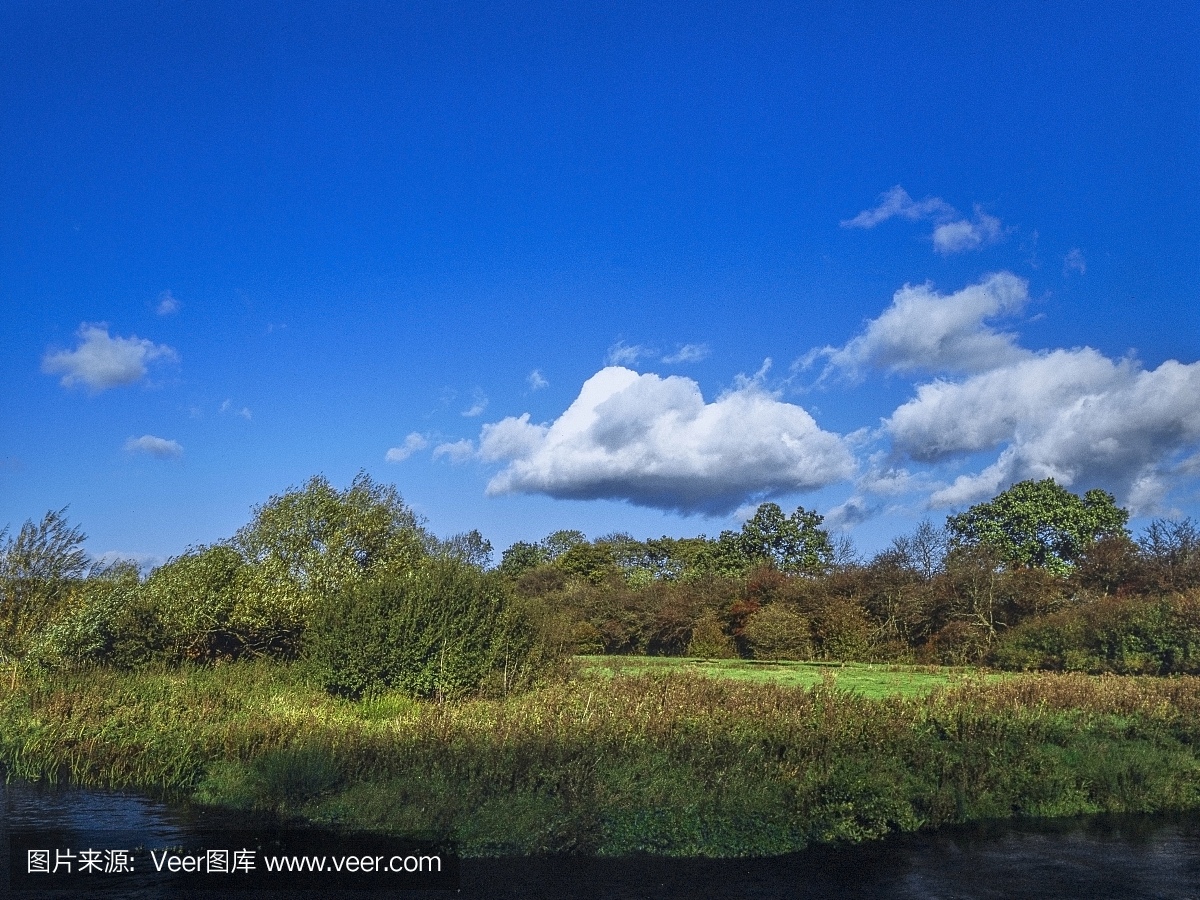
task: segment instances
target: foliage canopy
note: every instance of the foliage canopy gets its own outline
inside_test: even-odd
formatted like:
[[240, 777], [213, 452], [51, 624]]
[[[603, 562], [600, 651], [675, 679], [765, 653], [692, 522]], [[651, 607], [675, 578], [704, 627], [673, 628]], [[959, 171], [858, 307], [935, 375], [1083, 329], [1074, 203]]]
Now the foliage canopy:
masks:
[[975, 505], [962, 514], [951, 516], [947, 523], [953, 547], [987, 545], [997, 552], [1003, 561], [1011, 565], [1041, 568], [1056, 574], [1066, 574], [1085, 551], [1103, 535], [1124, 534], [1129, 512], [1117, 506], [1112, 495], [1100, 489], [1090, 490], [1081, 498], [1058, 485], [1053, 479], [1027, 480], [1014, 485], [988, 502]]

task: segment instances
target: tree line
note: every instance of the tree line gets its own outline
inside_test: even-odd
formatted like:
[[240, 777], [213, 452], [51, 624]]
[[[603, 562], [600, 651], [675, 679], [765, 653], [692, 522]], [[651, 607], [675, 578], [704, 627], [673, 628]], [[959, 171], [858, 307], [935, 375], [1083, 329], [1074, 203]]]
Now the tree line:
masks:
[[1023, 482], [937, 525], [927, 521], [868, 560], [858, 558], [847, 540], [829, 534], [817, 513], [764, 502], [739, 530], [708, 537], [640, 539], [619, 532], [590, 540], [579, 531], [561, 531], [507, 548], [493, 567], [491, 546], [476, 530], [442, 540], [431, 534], [394, 489], [362, 474], [341, 491], [319, 476], [256, 507], [251, 521], [224, 542], [192, 548], [145, 575], [131, 562], [93, 562], [83, 550], [85, 535], [58, 510], [0, 536], [0, 662], [45, 667], [210, 664], [246, 657], [304, 661], [331, 691], [355, 697], [387, 687], [429, 697], [508, 691], [532, 681], [570, 653], [626, 653], [779, 659], [886, 660], [1104, 672], [1200, 672], [1200, 531], [1191, 520], [1157, 520], [1135, 538], [1127, 529], [1128, 514], [1100, 489], [1076, 496], [1049, 479]]

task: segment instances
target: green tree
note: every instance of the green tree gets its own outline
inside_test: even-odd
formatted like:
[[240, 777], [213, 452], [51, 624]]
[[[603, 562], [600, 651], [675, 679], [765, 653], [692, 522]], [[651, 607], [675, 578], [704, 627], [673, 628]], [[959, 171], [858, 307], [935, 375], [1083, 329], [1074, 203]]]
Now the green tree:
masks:
[[89, 568], [89, 559], [83, 548], [86, 537], [79, 528], [68, 524], [64, 509], [46, 513], [40, 522], [26, 521], [14, 537], [8, 537], [6, 529], [0, 531], [0, 655], [20, 655], [27, 640], [39, 629], [51, 620], [71, 589], [83, 579]]
[[235, 534], [232, 544], [248, 561], [260, 567], [263, 581], [284, 592], [312, 597], [327, 594], [363, 578], [410, 570], [429, 554], [436, 544], [413, 512], [404, 503], [393, 486], [377, 484], [361, 471], [346, 490], [338, 491], [322, 476], [313, 477], [300, 489], [291, 489], [255, 509], [253, 521]]
[[478, 530], [474, 529], [468, 532], [456, 534], [448, 539], [438, 542], [437, 548], [439, 555], [455, 558], [484, 570], [490, 566], [493, 549], [491, 543]]
[[986, 545], [994, 549], [1002, 561], [1010, 565], [1042, 568], [1055, 574], [1067, 574], [1085, 551], [1097, 540], [1105, 535], [1124, 534], [1129, 512], [1117, 506], [1112, 495], [1100, 489], [1089, 490], [1082, 498], [1069, 492], [1049, 478], [1039, 481], [1027, 480], [1014, 485], [988, 502], [975, 505], [963, 513], [949, 517], [947, 524], [953, 547]]
[[824, 517], [799, 507], [789, 516], [785, 517], [780, 507], [774, 503], [762, 503], [751, 518], [744, 523], [739, 541], [743, 553], [747, 560], [770, 565], [779, 571], [789, 574], [817, 575], [826, 572], [832, 567], [834, 559], [833, 546], [828, 533], [819, 527]]
[[574, 547], [587, 543], [587, 539], [583, 532], [571, 529], [555, 531], [542, 540], [540, 544], [550, 562], [554, 561]]
[[549, 562], [549, 557], [545, 550], [537, 543], [518, 541], [502, 552], [501, 562], [497, 570], [504, 576], [514, 580], [518, 578], [527, 571]]

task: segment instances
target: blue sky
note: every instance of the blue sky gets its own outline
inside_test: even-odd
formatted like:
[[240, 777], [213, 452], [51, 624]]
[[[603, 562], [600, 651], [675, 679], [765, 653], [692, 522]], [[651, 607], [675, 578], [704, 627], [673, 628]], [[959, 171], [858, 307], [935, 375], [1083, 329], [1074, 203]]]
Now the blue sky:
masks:
[[1103, 486], [1145, 518], [1200, 514], [1200, 15], [1193, 3], [713, 4], [191, 4], [24, 2], [0, 10], [0, 526], [67, 506], [93, 551], [154, 561], [231, 535], [257, 503], [320, 472], [341, 487], [360, 469], [394, 485], [441, 536], [476, 527], [499, 549], [567, 527], [646, 536], [719, 533], [763, 497], [818, 510], [870, 552], [927, 516], [935, 521], [1022, 478], [1054, 476], [1077, 491]]

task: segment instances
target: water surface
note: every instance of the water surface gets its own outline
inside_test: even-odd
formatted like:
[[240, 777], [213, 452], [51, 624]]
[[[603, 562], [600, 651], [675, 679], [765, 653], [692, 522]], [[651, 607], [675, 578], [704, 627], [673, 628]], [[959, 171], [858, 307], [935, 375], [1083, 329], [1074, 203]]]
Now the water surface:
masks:
[[[702, 897], [759, 900], [793, 898], [868, 898], [874, 900], [971, 900], [1035, 897], [1040, 900], [1160, 898], [1164, 900], [1200, 900], [1200, 816], [1138, 816], [961, 827], [928, 834], [904, 835], [863, 846], [813, 850], [778, 858], [749, 860], [591, 859], [462, 860], [460, 893], [416, 891], [354, 891], [343, 894], [368, 900], [379, 897], [579, 898], [583, 900]], [[124, 834], [146, 847], [185, 846], [215, 829], [243, 830], [266, 825], [237, 814], [181, 809], [136, 795], [87, 789], [0, 783], [0, 844], [15, 830], [38, 829], [61, 835], [63, 841], [93, 833]], [[181, 889], [148, 872], [106, 890], [100, 881], [85, 893], [41, 890], [23, 891], [14, 898], [71, 897], [128, 897], [148, 900], [218, 894]], [[312, 831], [313, 842], [331, 853], [358, 851], [355, 837]], [[0, 862], [0, 895], [8, 887], [8, 852]], [[229, 898], [284, 895], [257, 891], [220, 893]]]

